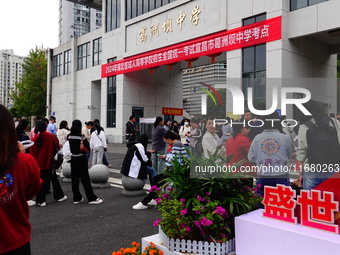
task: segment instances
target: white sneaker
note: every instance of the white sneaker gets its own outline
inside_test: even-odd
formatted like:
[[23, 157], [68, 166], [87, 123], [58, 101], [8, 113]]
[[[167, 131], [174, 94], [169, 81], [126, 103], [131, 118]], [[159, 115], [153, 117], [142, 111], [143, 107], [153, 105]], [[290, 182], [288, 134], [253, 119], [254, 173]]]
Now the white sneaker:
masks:
[[83, 198], [79, 201], [75, 201], [72, 203], [76, 204], [76, 205], [81, 203], [84, 202], [84, 198]]
[[33, 206], [37, 204], [36, 203], [34, 200], [28, 200], [27, 202], [29, 206]]
[[149, 209], [148, 208], [148, 206], [144, 205], [140, 202], [139, 203], [133, 206], [132, 209], [137, 210]]
[[46, 205], [46, 202], [42, 202], [44, 203], [38, 203], [37, 205], [41, 207], [46, 207], [47, 203]]
[[63, 198], [56, 200], [59, 202], [61, 202], [67, 200], [67, 196], [64, 196]]
[[147, 204], [149, 205], [156, 206], [157, 204], [155, 200], [153, 199]]
[[94, 205], [100, 204], [103, 203], [103, 200], [99, 198], [96, 199], [96, 200], [89, 202], [89, 204]]

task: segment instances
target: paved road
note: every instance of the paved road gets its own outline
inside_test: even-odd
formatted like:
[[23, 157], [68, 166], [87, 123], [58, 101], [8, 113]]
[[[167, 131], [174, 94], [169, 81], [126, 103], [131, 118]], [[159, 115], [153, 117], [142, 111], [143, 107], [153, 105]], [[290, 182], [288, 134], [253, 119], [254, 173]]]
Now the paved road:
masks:
[[[55, 202], [51, 195], [47, 195], [47, 207], [41, 207], [34, 206], [29, 208], [31, 213], [30, 219], [32, 226], [32, 238], [31, 242], [32, 250], [32, 255], [109, 255], [113, 252], [130, 245], [132, 241], [140, 241], [142, 237], [157, 233], [158, 229], [152, 225], [159, 214], [156, 209], [152, 206], [147, 210], [136, 211], [131, 209], [132, 205], [140, 201], [141, 197], [125, 197], [121, 195], [122, 189], [118, 182], [114, 187], [99, 189], [95, 189], [96, 195], [105, 200], [103, 204], [99, 205], [88, 205], [86, 202], [75, 206], [72, 201], [71, 183], [65, 183], [61, 181], [62, 188], [69, 199], [63, 202]], [[119, 144], [110, 144], [109, 149], [107, 153], [108, 161], [115, 169], [119, 169], [126, 151], [125, 145]], [[114, 181], [120, 178], [118, 171], [111, 169], [110, 180]], [[84, 194], [81, 186], [81, 192]]]
[[[74, 205], [72, 199], [71, 184], [67, 183], [61, 182], [62, 187], [69, 200], [62, 202], [54, 202], [51, 195], [47, 195], [47, 207], [31, 207], [32, 239], [31, 243], [32, 247], [32, 255], [110, 255], [112, 251], [116, 251], [123, 247], [129, 246], [132, 241], [140, 241], [142, 237], [156, 234], [159, 230], [151, 224], [159, 217], [158, 211], [152, 206], [147, 210], [136, 211], [131, 209], [132, 206], [141, 200], [141, 197], [125, 197], [121, 195], [122, 189], [119, 171], [125, 154], [127, 149], [125, 144], [109, 144], [109, 148], [106, 154], [109, 162], [112, 165], [109, 182], [113, 185], [110, 188], [95, 189], [95, 193], [106, 201], [100, 205], [89, 205], [85, 203]], [[80, 191], [84, 194], [83, 190]]]

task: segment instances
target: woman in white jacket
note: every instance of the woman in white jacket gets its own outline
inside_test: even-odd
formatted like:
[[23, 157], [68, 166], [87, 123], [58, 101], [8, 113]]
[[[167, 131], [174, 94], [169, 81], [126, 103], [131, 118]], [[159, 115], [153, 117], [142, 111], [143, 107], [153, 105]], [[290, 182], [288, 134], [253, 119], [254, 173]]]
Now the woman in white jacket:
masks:
[[92, 165], [101, 164], [103, 164], [103, 161], [104, 149], [107, 149], [106, 137], [104, 132], [101, 128], [99, 124], [100, 123], [95, 123], [95, 130], [91, 135], [90, 143], [90, 147], [93, 151], [93, 154]]

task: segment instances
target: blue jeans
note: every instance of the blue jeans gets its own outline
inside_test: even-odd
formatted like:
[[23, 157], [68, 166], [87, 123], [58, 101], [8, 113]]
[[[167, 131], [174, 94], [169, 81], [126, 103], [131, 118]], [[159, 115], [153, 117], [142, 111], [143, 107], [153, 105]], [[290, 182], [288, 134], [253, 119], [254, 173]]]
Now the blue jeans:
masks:
[[328, 178], [303, 178], [303, 189], [305, 190], [309, 190], [313, 189], [327, 179]]
[[162, 173], [165, 167], [165, 161], [159, 158], [159, 155], [165, 155], [165, 150], [158, 150], [153, 153], [152, 154], [152, 165], [154, 169], [155, 169], [158, 174]]
[[258, 193], [263, 197], [264, 193], [264, 186], [276, 186], [277, 184], [281, 184], [286, 186], [290, 186], [290, 184], [289, 175], [282, 175], [284, 176], [272, 177], [274, 178], [267, 177], [259, 177], [257, 180], [257, 184], [259, 184], [262, 186], [258, 189]]
[[320, 173], [308, 172], [304, 172], [303, 175], [303, 189], [305, 190], [309, 190], [313, 189], [324, 181], [329, 178], [331, 178], [334, 173], [332, 172]]
[[147, 174], [149, 175], [150, 185], [153, 186], [154, 184], [153, 179], [154, 181], [154, 178], [157, 174], [156, 170], [153, 168], [147, 165]]

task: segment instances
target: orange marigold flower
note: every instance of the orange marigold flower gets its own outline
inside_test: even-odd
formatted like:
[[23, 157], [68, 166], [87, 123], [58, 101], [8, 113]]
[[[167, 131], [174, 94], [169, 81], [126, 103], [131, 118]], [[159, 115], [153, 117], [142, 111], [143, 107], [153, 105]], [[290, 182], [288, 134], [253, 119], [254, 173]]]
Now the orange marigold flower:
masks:
[[157, 247], [153, 244], [153, 245], [150, 246], [153, 248]]
[[165, 253], [163, 251], [159, 251], [159, 254], [162, 255]]
[[112, 252], [112, 255], [116, 255], [116, 252]]
[[137, 245], [137, 242], [133, 241], [135, 242], [132, 242], [132, 245], [135, 246]]

